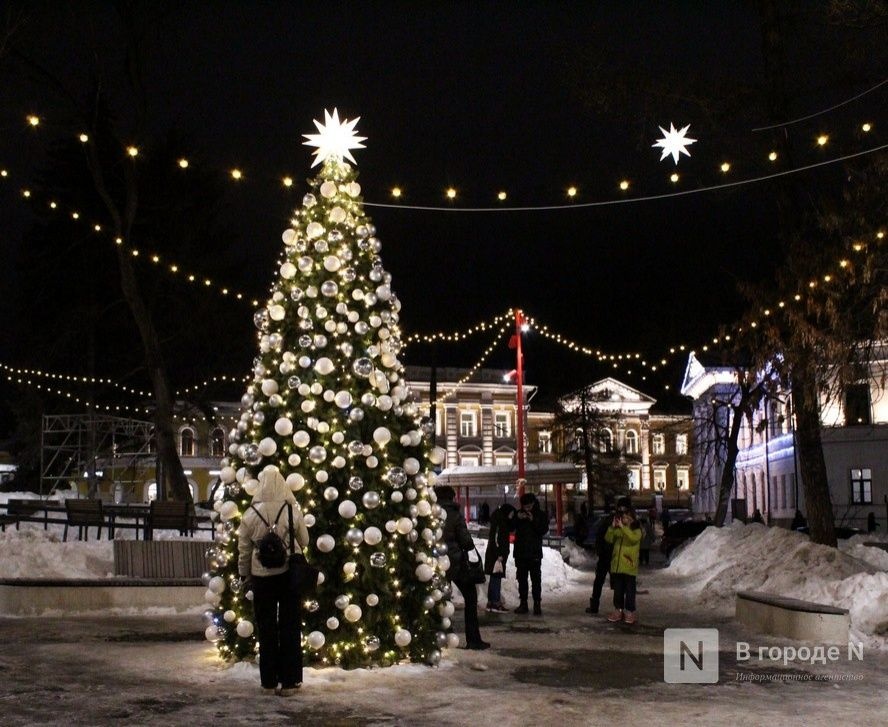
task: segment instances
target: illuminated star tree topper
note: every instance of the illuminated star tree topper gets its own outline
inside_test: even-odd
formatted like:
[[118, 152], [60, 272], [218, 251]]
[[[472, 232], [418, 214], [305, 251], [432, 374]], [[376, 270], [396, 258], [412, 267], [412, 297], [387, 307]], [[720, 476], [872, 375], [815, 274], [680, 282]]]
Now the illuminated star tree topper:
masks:
[[356, 164], [350, 149], [361, 149], [365, 148], [362, 142], [368, 137], [356, 136], [355, 127], [360, 117], [350, 120], [344, 119], [340, 121], [338, 111], [335, 107], [332, 114], [325, 110], [325, 123], [314, 120], [315, 125], [319, 133], [302, 135], [308, 140], [303, 144], [318, 148], [313, 153], [315, 157], [312, 167], [321, 164], [328, 159], [342, 160], [346, 159]]
[[672, 155], [676, 166], [679, 160], [679, 155], [683, 154], [690, 157], [690, 154], [686, 147], [692, 143], [696, 143], [696, 139], [689, 138], [685, 136], [691, 125], [686, 125], [678, 131], [671, 122], [668, 133], [663, 127], [658, 127], [663, 135], [652, 147], [659, 147], [663, 150], [659, 161], [664, 160], [667, 156]]

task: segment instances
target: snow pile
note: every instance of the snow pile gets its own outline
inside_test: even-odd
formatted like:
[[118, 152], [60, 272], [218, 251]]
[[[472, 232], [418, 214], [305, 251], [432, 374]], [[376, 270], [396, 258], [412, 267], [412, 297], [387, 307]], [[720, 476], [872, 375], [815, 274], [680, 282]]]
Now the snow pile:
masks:
[[888, 544], [888, 535], [864, 534], [866, 535], [857, 535], [847, 540], [839, 541], [839, 549], [851, 556], [864, 561], [878, 570], [888, 571], [888, 551], [877, 547], [867, 547], [864, 543], [879, 543]]
[[808, 536], [788, 530], [736, 522], [728, 527], [707, 529], [674, 557], [668, 573], [687, 578], [686, 586], [694, 591], [701, 606], [728, 611], [733, 609], [736, 591], [753, 590], [849, 609], [853, 637], [877, 648], [888, 649], [888, 574], [875, 566], [878, 555], [866, 552], [866, 558], [854, 557], [859, 550], [872, 551], [879, 550], [856, 543], [846, 552], [810, 542]]
[[596, 558], [593, 551], [585, 549], [579, 546], [572, 540], [565, 538], [562, 542], [561, 555], [565, 563], [567, 563], [573, 568], [580, 570], [591, 570], [595, 567]]
[[35, 528], [17, 530], [8, 527], [6, 533], [0, 533], [0, 578], [101, 578], [113, 576], [113, 546], [111, 541], [61, 542], [58, 533]]

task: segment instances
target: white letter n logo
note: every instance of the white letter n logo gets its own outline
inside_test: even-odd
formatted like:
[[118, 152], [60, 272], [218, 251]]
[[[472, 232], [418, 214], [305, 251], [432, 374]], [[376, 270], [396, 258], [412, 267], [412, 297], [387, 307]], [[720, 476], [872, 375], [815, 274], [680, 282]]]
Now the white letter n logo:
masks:
[[719, 638], [717, 629], [665, 629], [663, 639], [664, 681], [668, 683], [717, 683], [719, 676]]

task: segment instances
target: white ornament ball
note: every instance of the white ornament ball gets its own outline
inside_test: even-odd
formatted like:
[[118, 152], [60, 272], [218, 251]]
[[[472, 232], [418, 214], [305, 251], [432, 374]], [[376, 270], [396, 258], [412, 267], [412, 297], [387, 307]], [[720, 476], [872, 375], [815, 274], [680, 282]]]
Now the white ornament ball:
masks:
[[385, 394], [378, 397], [376, 404], [377, 408], [383, 411], [387, 411], [391, 409], [393, 405], [393, 401], [391, 397]]
[[230, 520], [238, 514], [238, 507], [236, 503], [232, 501], [225, 501], [220, 508], [219, 513], [222, 520]]
[[379, 427], [373, 431], [373, 438], [376, 443], [382, 446], [388, 443], [391, 439], [391, 433], [389, 429], [385, 427]]
[[[303, 518], [305, 524], [307, 528], [313, 527], [316, 521], [315, 516], [309, 513], [306, 513]], [[323, 574], [319, 574], [319, 579], [322, 579]], [[319, 580], [319, 583], [323, 581]]]
[[347, 215], [346, 211], [342, 207], [336, 206], [330, 210], [329, 217], [330, 221], [334, 223], [340, 223], [345, 222]]
[[303, 368], [307, 368], [311, 366], [311, 361], [310, 357], [306, 356], [301, 356], [298, 360], [298, 364]]
[[221, 481], [226, 484], [233, 482], [236, 478], [237, 473], [233, 467], [228, 466], [221, 469], [219, 476]]
[[251, 496], [255, 495], [258, 491], [260, 484], [256, 478], [250, 478], [243, 483], [243, 489], [246, 494]]
[[422, 582], [426, 582], [430, 581], [434, 574], [434, 570], [429, 565], [422, 563], [416, 567], [415, 572], [417, 579]]
[[310, 442], [310, 435], [307, 431], [303, 430], [299, 430], [294, 433], [293, 437], [293, 441], [296, 446], [303, 448], [307, 446]]
[[419, 516], [426, 517], [431, 514], [431, 507], [430, 503], [426, 500], [421, 500], [416, 505], [417, 509], [417, 513]]
[[454, 648], [458, 647], [459, 643], [459, 636], [455, 633], [448, 633], [447, 636], [447, 648]]
[[323, 646], [325, 642], [325, 638], [324, 634], [318, 631], [313, 631], [308, 634], [306, 639], [308, 644], [312, 649], [317, 650]]
[[232, 623], [236, 620], [237, 617], [234, 611], [229, 609], [225, 611], [223, 615], [223, 619], [227, 622]]
[[351, 405], [353, 399], [351, 393], [348, 391], [343, 390], [336, 393], [334, 397], [334, 400], [337, 406], [341, 408], [346, 408]]
[[323, 375], [327, 375], [333, 371], [335, 367], [333, 363], [330, 359], [326, 357], [322, 357], [316, 362], [314, 367], [317, 372]]
[[413, 524], [411, 519], [407, 517], [401, 517], [397, 522], [397, 529], [400, 534], [405, 535], [411, 531], [413, 527]]
[[316, 543], [317, 549], [324, 553], [327, 553], [332, 551], [335, 545], [334, 539], [330, 534], [325, 534], [317, 538]]
[[293, 430], [293, 424], [291, 420], [285, 417], [281, 417], [275, 423], [274, 428], [276, 433], [281, 436], [288, 436], [292, 434]]
[[324, 262], [324, 267], [327, 271], [332, 272], [339, 270], [341, 266], [341, 262], [340, 258], [334, 255], [330, 255], [325, 257]]
[[360, 607], [356, 604], [349, 604], [344, 611], [344, 615], [347, 621], [354, 623], [360, 619], [362, 615], [362, 611]]
[[336, 184], [329, 180], [322, 183], [319, 190], [323, 197], [329, 199], [335, 196], [337, 191]]
[[310, 399], [306, 399], [301, 402], [300, 406], [301, 410], [305, 413], [309, 413], [315, 409], [316, 405], [315, 401]]
[[378, 595], [374, 594], [368, 594], [365, 600], [368, 605], [372, 607], [378, 605], [379, 599]]
[[395, 641], [397, 645], [401, 647], [405, 647], [409, 645], [412, 639], [412, 635], [408, 630], [404, 629], [398, 629], [395, 634]]
[[297, 274], [297, 267], [288, 261], [281, 266], [280, 271], [281, 277], [288, 280], [293, 278]]
[[279, 386], [277, 381], [273, 379], [263, 379], [261, 386], [262, 393], [266, 396], [270, 396], [279, 392]]
[[399, 489], [391, 493], [390, 498], [391, 502], [395, 503], [399, 503], [403, 501], [403, 494]]
[[209, 625], [205, 631], [205, 637], [208, 641], [213, 642], [219, 641], [221, 637], [217, 627], [214, 625]]
[[258, 446], [259, 453], [267, 457], [272, 456], [277, 450], [277, 444], [275, 440], [269, 437], [266, 437], [261, 440]]
[[282, 239], [285, 245], [295, 245], [297, 238], [297, 234], [295, 230], [291, 228], [287, 228], [282, 234]]
[[339, 515], [345, 519], [349, 519], [355, 516], [357, 508], [354, 502], [350, 500], [344, 500], [339, 504], [338, 509]]
[[394, 533], [397, 529], [397, 524], [394, 520], [390, 520], [385, 523], [385, 527], [386, 531], [390, 533]]
[[209, 604], [213, 606], [218, 606], [221, 601], [221, 595], [213, 592], [209, 590], [206, 590], [204, 596], [204, 600]]
[[368, 468], [373, 469], [377, 467], [379, 463], [378, 458], [374, 456], [370, 456], [366, 458], [365, 463]]
[[420, 464], [418, 460], [414, 458], [406, 458], [403, 464], [403, 468], [407, 475], [413, 476], [413, 475], [417, 474], [420, 468]]
[[237, 625], [236, 630], [237, 634], [242, 638], [247, 638], [251, 636], [254, 631], [254, 627], [253, 623], [247, 620], [241, 620]]
[[327, 482], [329, 478], [329, 473], [325, 470], [318, 470], [315, 475], [316, 481], [322, 484]]
[[339, 491], [334, 487], [330, 486], [325, 489], [323, 493], [325, 500], [331, 502], [337, 499], [339, 495]]
[[382, 532], [376, 526], [370, 526], [364, 530], [364, 540], [369, 546], [377, 545], [382, 539]]
[[315, 222], [310, 222], [306, 227], [306, 234], [309, 239], [317, 238], [324, 234], [325, 230], [323, 226], [319, 223]]
[[326, 624], [327, 628], [331, 630], [336, 630], [339, 626], [339, 619], [333, 616], [332, 616], [327, 619]]
[[446, 450], [440, 447], [435, 446], [430, 452], [428, 457], [430, 462], [434, 464], [440, 464], [444, 461], [446, 454]]
[[343, 456], [337, 455], [332, 461], [331, 463], [334, 468], [341, 469], [345, 467], [347, 462]]
[[291, 491], [298, 491], [302, 489], [305, 484], [305, 480], [302, 474], [296, 473], [292, 473], [286, 477], [286, 484], [290, 487]]
[[[273, 304], [268, 309], [269, 317], [275, 321], [282, 321], [286, 316], [286, 312], [283, 306], [277, 304]], [[270, 350], [271, 343], [269, 339], [268, 345]]]
[[216, 594], [222, 594], [225, 590], [225, 582], [223, 578], [219, 576], [215, 576], [211, 578], [208, 584], [208, 589]]

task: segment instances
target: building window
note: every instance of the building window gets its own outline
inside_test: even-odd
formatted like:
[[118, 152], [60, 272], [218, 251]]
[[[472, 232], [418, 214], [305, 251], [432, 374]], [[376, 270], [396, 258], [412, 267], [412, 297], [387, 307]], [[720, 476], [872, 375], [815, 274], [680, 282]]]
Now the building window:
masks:
[[474, 412], [460, 412], [460, 436], [465, 437], [476, 437], [476, 417]]
[[627, 454], [638, 454], [638, 434], [633, 430], [627, 430], [625, 434], [625, 450]]
[[180, 435], [180, 456], [194, 456], [195, 434], [193, 429], [186, 427], [181, 430]]
[[[151, 502], [157, 499], [157, 482], [151, 482], [147, 488], [147, 496], [146, 498], [147, 502]], [[189, 490], [191, 494], [192, 500], [194, 500], [194, 485], [189, 482]]]
[[870, 468], [863, 468], [861, 469], [851, 469], [850, 473], [851, 483], [851, 502], [857, 504], [872, 504], [872, 473]]
[[867, 425], [872, 424], [870, 398], [870, 389], [868, 384], [855, 384], [847, 387], [845, 391], [845, 422], [846, 426], [857, 425]]
[[676, 436], [676, 447], [675, 452], [679, 455], [686, 455], [688, 450], [687, 439], [687, 434], [680, 434]]
[[499, 438], [506, 438], [510, 436], [510, 417], [508, 412], [495, 412], [494, 417], [494, 437]]
[[514, 463], [514, 459], [512, 455], [508, 454], [495, 454], [494, 463], [497, 466], [512, 466]]
[[547, 431], [540, 431], [538, 437], [539, 449], [540, 453], [545, 453], [547, 454], [551, 453], [552, 449], [551, 433]]
[[220, 428], [213, 429], [211, 444], [211, 455], [215, 457], [220, 457], [224, 456], [225, 438], [224, 430]]
[[652, 446], [653, 454], [658, 454], [660, 455], [665, 454], [665, 436], [662, 434], [654, 434], [652, 440]]
[[630, 468], [628, 471], [628, 487], [630, 491], [638, 491], [640, 487], [640, 470], [637, 468]]
[[689, 472], [687, 468], [681, 467], [677, 467], [676, 472], [677, 489], [687, 491], [689, 488]]
[[476, 467], [480, 465], [480, 453], [459, 453], [459, 462], [461, 466], [467, 466]]
[[613, 446], [613, 433], [608, 429], [603, 429], [599, 435], [599, 449], [601, 452], [608, 453], [612, 452]]
[[664, 491], [666, 487], [666, 471], [665, 467], [656, 467], [654, 470], [654, 488], [658, 491]]

